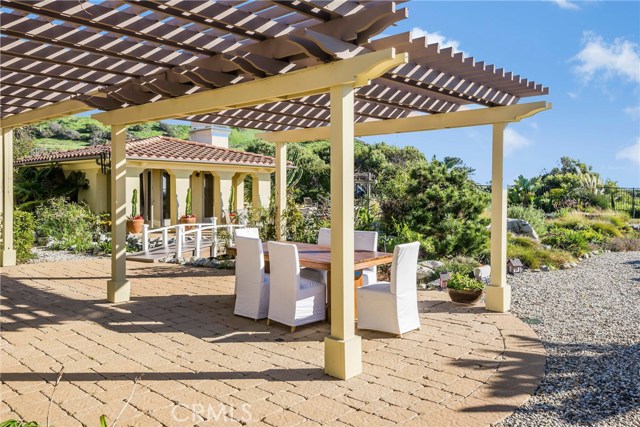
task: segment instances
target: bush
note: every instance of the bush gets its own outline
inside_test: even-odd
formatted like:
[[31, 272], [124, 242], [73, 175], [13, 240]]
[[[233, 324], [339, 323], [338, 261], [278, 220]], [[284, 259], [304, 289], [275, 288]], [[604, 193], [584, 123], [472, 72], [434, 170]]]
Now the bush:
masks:
[[70, 202], [63, 198], [54, 198], [36, 209], [36, 231], [40, 242], [54, 249], [69, 250], [78, 253], [93, 250], [96, 245], [95, 241], [100, 232], [100, 218], [92, 213], [86, 204]]
[[543, 243], [551, 246], [557, 249], [568, 251], [577, 256], [581, 255], [590, 251], [589, 243], [595, 243], [600, 242], [603, 240], [600, 234], [590, 229], [584, 230], [575, 230], [559, 228], [555, 228], [546, 236], [542, 240]]
[[547, 225], [545, 219], [545, 214], [543, 210], [531, 207], [515, 206], [510, 206], [508, 209], [508, 217], [511, 218], [524, 220], [528, 222], [540, 236], [547, 232]]
[[16, 254], [16, 259], [18, 263], [24, 263], [34, 258], [34, 256], [31, 251], [35, 240], [34, 234], [35, 228], [34, 216], [31, 213], [18, 210], [14, 211], [14, 239]]
[[527, 268], [534, 269], [539, 269], [541, 266], [546, 265], [553, 268], [559, 268], [561, 265], [575, 261], [575, 260], [571, 254], [565, 251], [553, 249], [548, 250], [538, 247], [528, 248], [512, 244], [508, 244], [508, 258], [519, 258]]
[[447, 281], [447, 288], [458, 290], [479, 290], [484, 289], [484, 284], [477, 280], [466, 275], [458, 273], [452, 273], [450, 280]]

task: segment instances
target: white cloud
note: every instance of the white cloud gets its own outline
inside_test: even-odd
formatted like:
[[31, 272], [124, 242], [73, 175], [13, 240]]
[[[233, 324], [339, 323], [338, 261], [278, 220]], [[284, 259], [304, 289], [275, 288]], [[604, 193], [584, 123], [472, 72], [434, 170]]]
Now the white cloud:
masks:
[[555, 4], [559, 7], [563, 9], [572, 10], [580, 10], [580, 7], [571, 1], [569, 0], [550, 0], [551, 2]]
[[453, 47], [454, 53], [462, 52], [465, 57], [470, 55], [460, 49], [460, 43], [459, 41], [446, 38], [447, 37], [437, 32], [431, 33], [418, 27], [414, 27], [411, 31], [412, 38], [426, 37], [428, 44], [438, 43], [441, 48]]
[[638, 137], [635, 144], [622, 149], [616, 153], [616, 159], [621, 160], [629, 160], [634, 163], [640, 166], [640, 137]]
[[567, 91], [567, 95], [572, 99], [576, 99], [579, 98], [579, 94], [578, 93], [569, 91], [568, 93]]
[[597, 76], [601, 76], [605, 80], [616, 76], [620, 76], [633, 82], [640, 83], [640, 47], [637, 43], [621, 38], [616, 38], [613, 42], [609, 44], [600, 36], [592, 32], [584, 32], [584, 48], [571, 60], [580, 63], [574, 67], [574, 73], [575, 71], [585, 84]]
[[533, 142], [515, 130], [511, 128], [506, 128], [504, 132], [504, 155], [508, 156], [521, 149], [529, 146], [533, 144]]
[[640, 106], [632, 106], [624, 109], [624, 113], [634, 120], [640, 120]]

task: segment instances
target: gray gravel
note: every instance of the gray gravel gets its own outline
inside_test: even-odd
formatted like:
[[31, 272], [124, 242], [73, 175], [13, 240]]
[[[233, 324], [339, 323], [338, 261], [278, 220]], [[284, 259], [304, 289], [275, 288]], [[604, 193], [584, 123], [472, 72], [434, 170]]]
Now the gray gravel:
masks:
[[30, 264], [48, 262], [67, 261], [71, 260], [104, 258], [104, 256], [93, 255], [87, 254], [76, 254], [68, 251], [54, 250], [50, 250], [43, 247], [32, 247], [32, 252], [37, 257], [27, 262]]
[[602, 254], [583, 261], [576, 269], [538, 273], [528, 272], [508, 279], [512, 289], [512, 312], [531, 325], [543, 341], [547, 354], [546, 374], [534, 396], [499, 426], [640, 426], [640, 252]]

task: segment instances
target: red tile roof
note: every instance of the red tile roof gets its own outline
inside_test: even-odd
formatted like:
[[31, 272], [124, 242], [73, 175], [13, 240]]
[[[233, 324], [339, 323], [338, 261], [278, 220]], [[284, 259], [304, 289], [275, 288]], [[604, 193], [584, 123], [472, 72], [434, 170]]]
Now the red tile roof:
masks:
[[[127, 141], [126, 145], [127, 159], [136, 160], [150, 160], [190, 162], [265, 167], [275, 167], [275, 159], [271, 157], [237, 150], [229, 149], [202, 143], [161, 136]], [[75, 150], [50, 152], [24, 157], [15, 161], [14, 165], [18, 166], [22, 165], [39, 164], [54, 162], [62, 162], [98, 158], [100, 154], [110, 152], [111, 146], [107, 145], [94, 146]]]

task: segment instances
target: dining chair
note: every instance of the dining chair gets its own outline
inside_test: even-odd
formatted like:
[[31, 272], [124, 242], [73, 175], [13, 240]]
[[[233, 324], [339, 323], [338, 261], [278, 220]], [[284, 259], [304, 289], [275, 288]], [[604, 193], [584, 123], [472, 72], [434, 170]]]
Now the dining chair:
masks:
[[[378, 243], [378, 233], [375, 231], [362, 231], [356, 230], [354, 233], [354, 250], [377, 251]], [[373, 284], [377, 282], [377, 267], [373, 266], [362, 270], [363, 278], [363, 285]]]
[[358, 316], [358, 329], [381, 331], [399, 335], [412, 330], [420, 328], [417, 301], [416, 268], [420, 243], [416, 242], [395, 246], [391, 270], [391, 281], [371, 284], [357, 288], [356, 292]]
[[235, 236], [238, 237], [244, 237], [259, 238], [259, 229], [257, 228], [236, 228], [235, 231]]
[[236, 241], [236, 246], [237, 250], [235, 271], [236, 279], [235, 283], [236, 295], [234, 314], [255, 319], [253, 320], [263, 319], [267, 317], [269, 306], [269, 301], [270, 275], [265, 272], [265, 265], [262, 241], [258, 238], [237, 236]]
[[331, 244], [331, 229], [329, 228], [320, 228], [318, 233], [318, 237], [317, 244], [321, 246], [330, 246]]
[[298, 252], [296, 245], [269, 241], [268, 244], [270, 264], [270, 292], [267, 324], [273, 321], [289, 326], [293, 332], [297, 326], [314, 322], [325, 320], [326, 284], [301, 277]]

